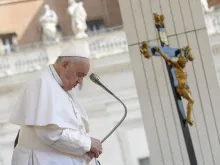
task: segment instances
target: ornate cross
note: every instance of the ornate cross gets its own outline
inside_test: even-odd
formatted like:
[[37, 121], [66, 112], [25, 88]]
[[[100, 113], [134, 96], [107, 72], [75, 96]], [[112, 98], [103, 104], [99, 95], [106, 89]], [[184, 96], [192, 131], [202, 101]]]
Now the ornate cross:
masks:
[[[143, 54], [145, 58], [149, 59], [153, 56], [162, 56], [166, 63], [168, 74], [169, 72], [169, 77], [174, 97], [175, 100], [182, 129], [187, 150], [191, 165], [197, 165], [197, 162], [189, 130], [187, 123], [192, 126], [193, 125], [192, 114], [193, 107], [194, 101], [189, 87], [187, 82], [187, 78], [188, 74], [185, 70], [186, 62], [195, 60], [191, 53], [191, 47], [187, 46], [183, 48], [173, 48], [169, 47], [167, 37], [165, 32], [165, 28], [164, 21], [165, 17], [162, 15], [154, 14], [154, 18], [155, 24], [159, 37], [161, 45], [160, 47], [154, 46], [148, 46], [148, 44], [145, 40], [141, 43], [140, 50], [141, 54]], [[187, 117], [186, 117], [182, 99], [181, 97], [185, 98], [188, 102], [187, 107]], [[178, 60], [174, 60], [175, 57]]]

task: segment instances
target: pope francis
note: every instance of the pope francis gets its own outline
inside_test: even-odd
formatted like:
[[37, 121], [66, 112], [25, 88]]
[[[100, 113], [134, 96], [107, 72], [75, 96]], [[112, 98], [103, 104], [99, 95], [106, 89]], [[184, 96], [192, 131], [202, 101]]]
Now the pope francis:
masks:
[[98, 158], [102, 151], [102, 146], [100, 140], [93, 138], [88, 135], [89, 127], [88, 117], [85, 111], [78, 101], [71, 89], [82, 83], [83, 79], [88, 73], [90, 68], [89, 59], [90, 52], [88, 44], [84, 42], [80, 42], [64, 48], [60, 55], [54, 64], [44, 69], [33, 79], [25, 85], [18, 100], [10, 118], [10, 122], [15, 124], [20, 125], [20, 131], [18, 141], [13, 153], [12, 160], [12, 165], [87, 165], [92, 158]]

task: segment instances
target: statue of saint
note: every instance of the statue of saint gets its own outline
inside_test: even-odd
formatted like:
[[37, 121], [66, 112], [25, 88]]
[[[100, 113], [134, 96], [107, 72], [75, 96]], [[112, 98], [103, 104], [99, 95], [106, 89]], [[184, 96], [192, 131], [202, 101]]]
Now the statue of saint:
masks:
[[69, 0], [68, 3], [69, 1], [68, 13], [71, 17], [72, 24], [72, 28], [74, 35], [76, 39], [84, 38], [88, 37], [88, 36], [85, 32], [87, 28], [86, 20], [87, 16], [87, 14], [83, 6], [83, 2], [78, 2], [78, 3], [74, 0]]
[[40, 21], [39, 19], [42, 29], [43, 41], [58, 41], [59, 39], [57, 31], [58, 18], [55, 12], [56, 11], [51, 10], [49, 6], [50, 5], [44, 5], [44, 9], [45, 11], [43, 15], [41, 16]]

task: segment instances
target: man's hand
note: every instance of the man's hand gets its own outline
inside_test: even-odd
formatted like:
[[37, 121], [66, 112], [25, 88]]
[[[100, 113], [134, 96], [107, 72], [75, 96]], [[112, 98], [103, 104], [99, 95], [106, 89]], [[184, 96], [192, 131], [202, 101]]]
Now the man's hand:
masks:
[[87, 155], [88, 155], [90, 159], [92, 159], [96, 157], [95, 153], [94, 153], [90, 151], [90, 152], [87, 153]]
[[91, 156], [97, 158], [99, 157], [99, 156], [102, 152], [102, 145], [100, 140], [96, 139], [91, 137], [91, 148], [89, 154], [90, 156], [91, 154], [90, 158]]

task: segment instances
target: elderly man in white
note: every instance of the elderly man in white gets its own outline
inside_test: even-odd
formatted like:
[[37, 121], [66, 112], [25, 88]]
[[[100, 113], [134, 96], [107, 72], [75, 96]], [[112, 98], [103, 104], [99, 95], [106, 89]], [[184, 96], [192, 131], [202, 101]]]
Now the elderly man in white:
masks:
[[84, 77], [88, 74], [90, 66], [89, 63], [89, 59], [90, 51], [87, 43], [79, 41], [79, 43], [70, 46], [63, 50], [63, 51], [55, 63], [44, 69], [33, 79], [25, 85], [17, 102], [14, 110], [11, 115], [10, 122], [21, 126], [18, 143], [13, 153], [12, 161], [12, 165], [87, 165], [92, 158], [98, 158], [102, 151], [102, 145], [100, 140], [93, 138], [88, 135], [89, 125], [87, 114], [74, 95], [71, 89], [82, 83]]

